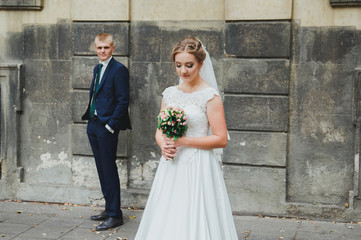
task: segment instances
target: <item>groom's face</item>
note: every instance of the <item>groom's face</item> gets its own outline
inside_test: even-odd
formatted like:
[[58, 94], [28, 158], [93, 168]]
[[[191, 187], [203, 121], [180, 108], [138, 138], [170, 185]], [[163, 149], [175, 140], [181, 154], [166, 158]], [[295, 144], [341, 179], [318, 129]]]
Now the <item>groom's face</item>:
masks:
[[115, 48], [111, 41], [98, 41], [96, 42], [95, 43], [95, 50], [101, 62], [105, 61], [106, 60], [111, 57]]

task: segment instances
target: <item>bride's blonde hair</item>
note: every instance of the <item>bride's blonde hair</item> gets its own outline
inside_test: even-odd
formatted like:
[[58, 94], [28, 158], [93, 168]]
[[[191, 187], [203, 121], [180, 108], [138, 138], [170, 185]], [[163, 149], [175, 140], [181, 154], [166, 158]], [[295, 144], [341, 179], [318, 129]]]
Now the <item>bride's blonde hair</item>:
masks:
[[206, 54], [203, 48], [201, 41], [197, 39], [192, 37], [189, 37], [182, 40], [176, 44], [172, 51], [171, 58], [172, 62], [175, 62], [175, 58], [176, 54], [183, 52], [186, 52], [191, 54], [195, 56], [199, 63], [201, 63], [205, 60], [206, 56]]

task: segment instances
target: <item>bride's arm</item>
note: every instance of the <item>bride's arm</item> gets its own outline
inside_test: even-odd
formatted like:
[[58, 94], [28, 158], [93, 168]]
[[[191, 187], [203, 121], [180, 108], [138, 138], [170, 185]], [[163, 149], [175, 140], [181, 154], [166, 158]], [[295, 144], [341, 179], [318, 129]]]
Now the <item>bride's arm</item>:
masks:
[[223, 104], [219, 96], [215, 96], [214, 98], [207, 102], [207, 115], [210, 126], [212, 130], [213, 135], [209, 136], [201, 137], [182, 137], [175, 141], [168, 139], [166, 141], [168, 145], [174, 143], [174, 147], [185, 146], [197, 148], [202, 149], [207, 149], [222, 148], [226, 147], [228, 139], [226, 124], [224, 112]]
[[[162, 131], [157, 128], [155, 136], [156, 141], [159, 147], [161, 148], [163, 157], [164, 157], [168, 160], [170, 160], [175, 157], [176, 150], [173, 144], [171, 145], [169, 145], [166, 143], [164, 135], [163, 136]], [[161, 109], [162, 111], [165, 107], [165, 104], [163, 100], [162, 99]]]

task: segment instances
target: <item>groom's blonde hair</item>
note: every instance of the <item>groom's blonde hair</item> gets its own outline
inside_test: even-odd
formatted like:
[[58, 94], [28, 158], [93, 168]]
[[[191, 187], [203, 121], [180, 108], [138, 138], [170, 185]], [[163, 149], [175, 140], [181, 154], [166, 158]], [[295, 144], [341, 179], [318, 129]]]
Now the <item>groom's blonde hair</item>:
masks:
[[94, 43], [96, 46], [97, 42], [110, 42], [111, 45], [113, 45], [113, 36], [107, 33], [102, 33], [98, 34], [95, 38]]

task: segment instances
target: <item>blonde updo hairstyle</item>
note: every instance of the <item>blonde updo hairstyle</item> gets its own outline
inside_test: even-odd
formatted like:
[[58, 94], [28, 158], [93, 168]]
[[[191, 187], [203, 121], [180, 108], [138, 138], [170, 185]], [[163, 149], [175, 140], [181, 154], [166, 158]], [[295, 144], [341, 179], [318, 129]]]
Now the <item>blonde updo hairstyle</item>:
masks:
[[173, 49], [171, 56], [172, 63], [173, 62], [175, 62], [175, 58], [176, 54], [180, 53], [185, 52], [192, 54], [197, 60], [197, 61], [202, 64], [206, 57], [206, 53], [203, 48], [202, 44], [198, 39], [191, 37], [189, 37], [184, 39], [177, 43]]

